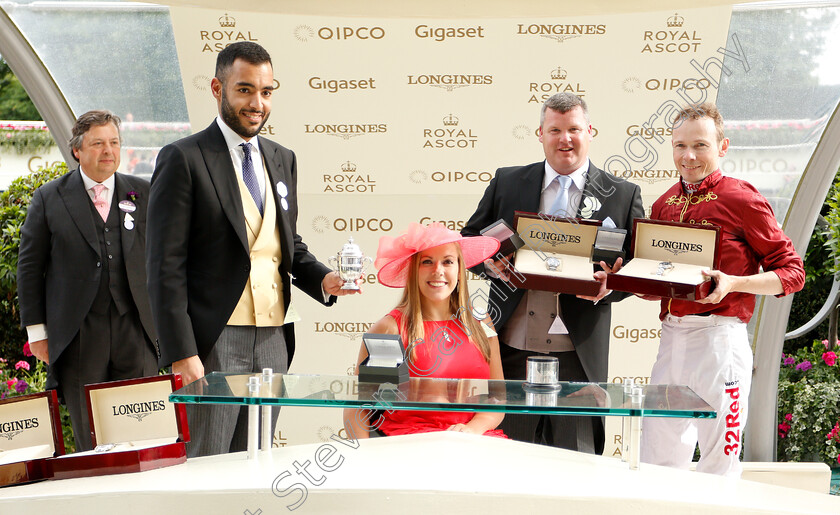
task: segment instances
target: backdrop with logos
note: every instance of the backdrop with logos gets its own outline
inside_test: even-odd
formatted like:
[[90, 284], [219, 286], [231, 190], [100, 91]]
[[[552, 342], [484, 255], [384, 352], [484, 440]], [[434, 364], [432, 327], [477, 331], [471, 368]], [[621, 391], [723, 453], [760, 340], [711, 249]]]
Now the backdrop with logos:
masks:
[[[325, 262], [352, 236], [366, 254], [374, 257], [380, 236], [398, 234], [411, 222], [441, 222], [458, 231], [475, 209], [496, 168], [539, 161], [545, 157], [537, 137], [540, 106], [551, 94], [567, 90], [587, 100], [595, 133], [590, 156], [596, 165], [640, 185], [646, 210], [679, 177], [671, 158], [669, 123], [677, 109], [690, 101], [715, 100], [721, 74], [737, 73], [738, 57], [746, 52], [737, 38], [727, 38], [731, 6], [615, 15], [517, 18], [511, 3], [511, 18], [484, 18], [354, 17], [226, 11], [176, 7], [170, 9], [191, 124], [195, 132], [211, 123], [217, 111], [209, 86], [217, 53], [232, 41], [255, 41], [272, 54], [276, 84], [271, 115], [261, 134], [297, 152], [300, 209], [297, 229], [316, 256]], [[396, 305], [400, 292], [378, 284], [372, 268], [364, 276], [364, 295], [345, 298], [327, 309], [295, 290], [293, 303], [302, 320], [296, 324], [298, 345], [291, 372], [352, 376], [363, 332]], [[659, 340], [658, 304], [631, 298], [614, 305], [610, 347], [609, 381], [647, 383]], [[340, 409], [282, 408], [274, 445], [317, 442], [342, 433]], [[606, 455], [619, 455], [619, 422], [608, 419]], [[473, 275], [470, 290], [487, 289], [487, 285]]]

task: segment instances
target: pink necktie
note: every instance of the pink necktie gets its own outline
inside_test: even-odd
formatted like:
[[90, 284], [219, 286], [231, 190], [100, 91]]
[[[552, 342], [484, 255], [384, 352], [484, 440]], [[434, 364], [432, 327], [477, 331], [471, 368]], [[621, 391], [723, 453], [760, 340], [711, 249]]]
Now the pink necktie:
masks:
[[94, 205], [99, 213], [103, 221], [107, 221], [107, 219], [109, 212], [109, 207], [108, 203], [105, 198], [104, 194], [107, 189], [104, 185], [100, 184], [96, 184], [93, 188], [94, 194]]

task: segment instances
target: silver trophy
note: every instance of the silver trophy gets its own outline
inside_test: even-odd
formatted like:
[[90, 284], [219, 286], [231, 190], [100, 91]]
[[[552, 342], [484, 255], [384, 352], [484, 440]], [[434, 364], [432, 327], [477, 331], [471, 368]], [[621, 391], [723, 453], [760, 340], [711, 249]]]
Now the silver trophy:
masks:
[[363, 255], [358, 245], [355, 244], [351, 236], [348, 241], [338, 253], [336, 256], [330, 256], [328, 261], [333, 268], [344, 282], [341, 289], [346, 290], [358, 290], [360, 289], [356, 282], [362, 275], [367, 265], [373, 262], [372, 258]]

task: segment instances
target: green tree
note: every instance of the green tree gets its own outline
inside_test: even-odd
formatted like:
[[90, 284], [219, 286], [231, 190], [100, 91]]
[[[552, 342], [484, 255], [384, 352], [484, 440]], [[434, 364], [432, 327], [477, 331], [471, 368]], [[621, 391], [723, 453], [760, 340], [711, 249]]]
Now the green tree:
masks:
[[38, 121], [42, 120], [41, 116], [37, 110], [23, 87], [6, 62], [0, 56], [0, 120], [11, 120]]
[[63, 162], [17, 178], [10, 184], [9, 188], [0, 195], [0, 356], [14, 363], [23, 358], [22, 346], [26, 339], [26, 333], [20, 328], [16, 276], [20, 238], [20, 233], [32, 195], [36, 189], [45, 183], [67, 173], [67, 167]]
[[[813, 232], [803, 261], [806, 273], [805, 285], [802, 291], [794, 295], [788, 322], [787, 330], [791, 331], [800, 327], [809, 321], [820, 309], [828, 296], [832, 283], [833, 278], [830, 264], [833, 260], [831, 249], [826, 244], [829, 234], [824, 227], [817, 225]], [[828, 339], [829, 323], [826, 319], [818, 327], [801, 337], [785, 341], [783, 352], [790, 354], [795, 353], [797, 349], [809, 346], [815, 340]], [[827, 215], [829, 210], [827, 204], [822, 209], [823, 216]]]

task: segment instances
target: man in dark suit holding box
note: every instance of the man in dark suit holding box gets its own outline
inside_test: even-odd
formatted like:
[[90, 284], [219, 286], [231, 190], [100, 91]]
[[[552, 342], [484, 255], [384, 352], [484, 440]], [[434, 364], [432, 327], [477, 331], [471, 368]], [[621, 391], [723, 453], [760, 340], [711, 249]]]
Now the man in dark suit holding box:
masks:
[[119, 173], [121, 139], [119, 118], [107, 111], [90, 111], [80, 116], [73, 128], [70, 143], [79, 168], [40, 187], [33, 195], [21, 233], [18, 267], [18, 288], [22, 324], [27, 330], [33, 355], [50, 364], [46, 388], [58, 388], [68, 406], [74, 431], [77, 451], [89, 450], [92, 446], [84, 384], [156, 375], [158, 353], [146, 285], [145, 260], [145, 233], [149, 183], [142, 179]]
[[[514, 211], [542, 212], [554, 215], [602, 220], [604, 226], [631, 231], [634, 218], [644, 216], [639, 187], [624, 180], [615, 178], [591, 164], [588, 154], [592, 133], [586, 102], [570, 93], [559, 93], [548, 99], [542, 108], [539, 140], [543, 143], [546, 160], [524, 166], [499, 168], [488, 186], [476, 210], [461, 232], [471, 237], [501, 218], [513, 227]], [[487, 275], [491, 285], [488, 307], [500, 337], [502, 362], [506, 379], [524, 380], [527, 356], [556, 356], [560, 363], [559, 380], [602, 382], [607, 380], [611, 303], [625, 298], [627, 294], [609, 293], [605, 288], [606, 273], [600, 271], [594, 275], [603, 285], [597, 297], [576, 297], [572, 295], [514, 288], [507, 280], [509, 275], [503, 262], [498, 261], [473, 270]], [[605, 437], [603, 419], [599, 417], [570, 417], [523, 415], [507, 415], [500, 427], [510, 438], [599, 454], [603, 452]], [[630, 238], [626, 238], [624, 246], [628, 250]], [[493, 270], [503, 271], [500, 278]]]

